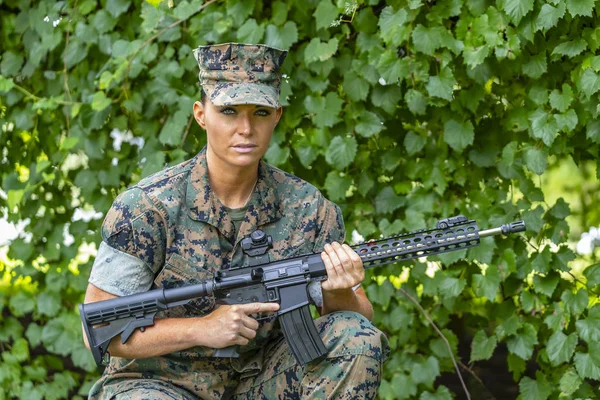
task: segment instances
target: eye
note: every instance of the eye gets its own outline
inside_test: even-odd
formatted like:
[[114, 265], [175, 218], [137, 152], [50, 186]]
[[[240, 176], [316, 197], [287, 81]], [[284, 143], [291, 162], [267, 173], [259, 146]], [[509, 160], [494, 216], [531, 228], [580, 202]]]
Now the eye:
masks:
[[259, 116], [267, 116], [271, 114], [271, 112], [269, 110], [265, 109], [259, 109], [257, 110], [256, 110], [255, 114]]
[[231, 115], [235, 114], [235, 109], [234, 109], [231, 107], [223, 107], [225, 108], [221, 108], [219, 112], [226, 115]]

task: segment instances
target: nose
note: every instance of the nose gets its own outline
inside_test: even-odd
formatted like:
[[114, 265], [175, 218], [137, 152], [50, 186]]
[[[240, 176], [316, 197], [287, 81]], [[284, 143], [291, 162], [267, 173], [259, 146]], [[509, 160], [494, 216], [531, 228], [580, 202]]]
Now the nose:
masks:
[[246, 136], [250, 135], [251, 131], [251, 125], [250, 116], [246, 113], [240, 113], [240, 116], [238, 120], [238, 128], [237, 130], [240, 135]]

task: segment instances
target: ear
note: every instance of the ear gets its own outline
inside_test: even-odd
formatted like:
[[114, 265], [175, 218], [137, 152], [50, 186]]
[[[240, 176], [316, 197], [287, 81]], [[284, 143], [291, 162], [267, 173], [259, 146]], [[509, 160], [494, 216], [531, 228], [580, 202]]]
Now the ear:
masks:
[[282, 115], [282, 112], [283, 110], [281, 106], [276, 109], [276, 125], [278, 124]]
[[206, 130], [205, 117], [206, 114], [205, 107], [200, 101], [196, 101], [193, 106], [193, 111], [194, 117], [199, 125], [205, 130]]

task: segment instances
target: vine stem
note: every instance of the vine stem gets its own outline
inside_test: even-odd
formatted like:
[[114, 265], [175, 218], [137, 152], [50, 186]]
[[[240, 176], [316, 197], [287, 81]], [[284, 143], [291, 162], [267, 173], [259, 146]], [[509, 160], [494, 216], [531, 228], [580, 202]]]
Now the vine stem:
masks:
[[[141, 50], [165, 32], [170, 29], [182, 23], [188, 19], [186, 19], [181, 19], [176, 21], [152, 36], [143, 43], [134, 53], [128, 60], [126, 79], [129, 77], [130, 67], [133, 60]], [[196, 15], [200, 12], [205, 8], [218, 0], [209, 0], [200, 7], [197, 12], [187, 18], [190, 18]]]
[[414, 298], [407, 292], [403, 288], [399, 288], [400, 292], [410, 299], [421, 312], [430, 324], [431, 324], [438, 334], [444, 341], [449, 351], [450, 356], [464, 391], [468, 400], [472, 400], [469, 392], [464, 381], [458, 365], [455, 359], [449, 342], [445, 336], [429, 316], [428, 314], [415, 298]]

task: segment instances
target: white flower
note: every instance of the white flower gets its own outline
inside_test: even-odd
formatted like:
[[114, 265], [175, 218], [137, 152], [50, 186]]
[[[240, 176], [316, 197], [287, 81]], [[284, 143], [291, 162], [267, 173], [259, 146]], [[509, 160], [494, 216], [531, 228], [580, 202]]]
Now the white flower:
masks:
[[361, 243], [365, 241], [364, 237], [356, 230], [353, 230], [352, 233], [352, 237], [351, 239], [353, 244], [356, 244]]

